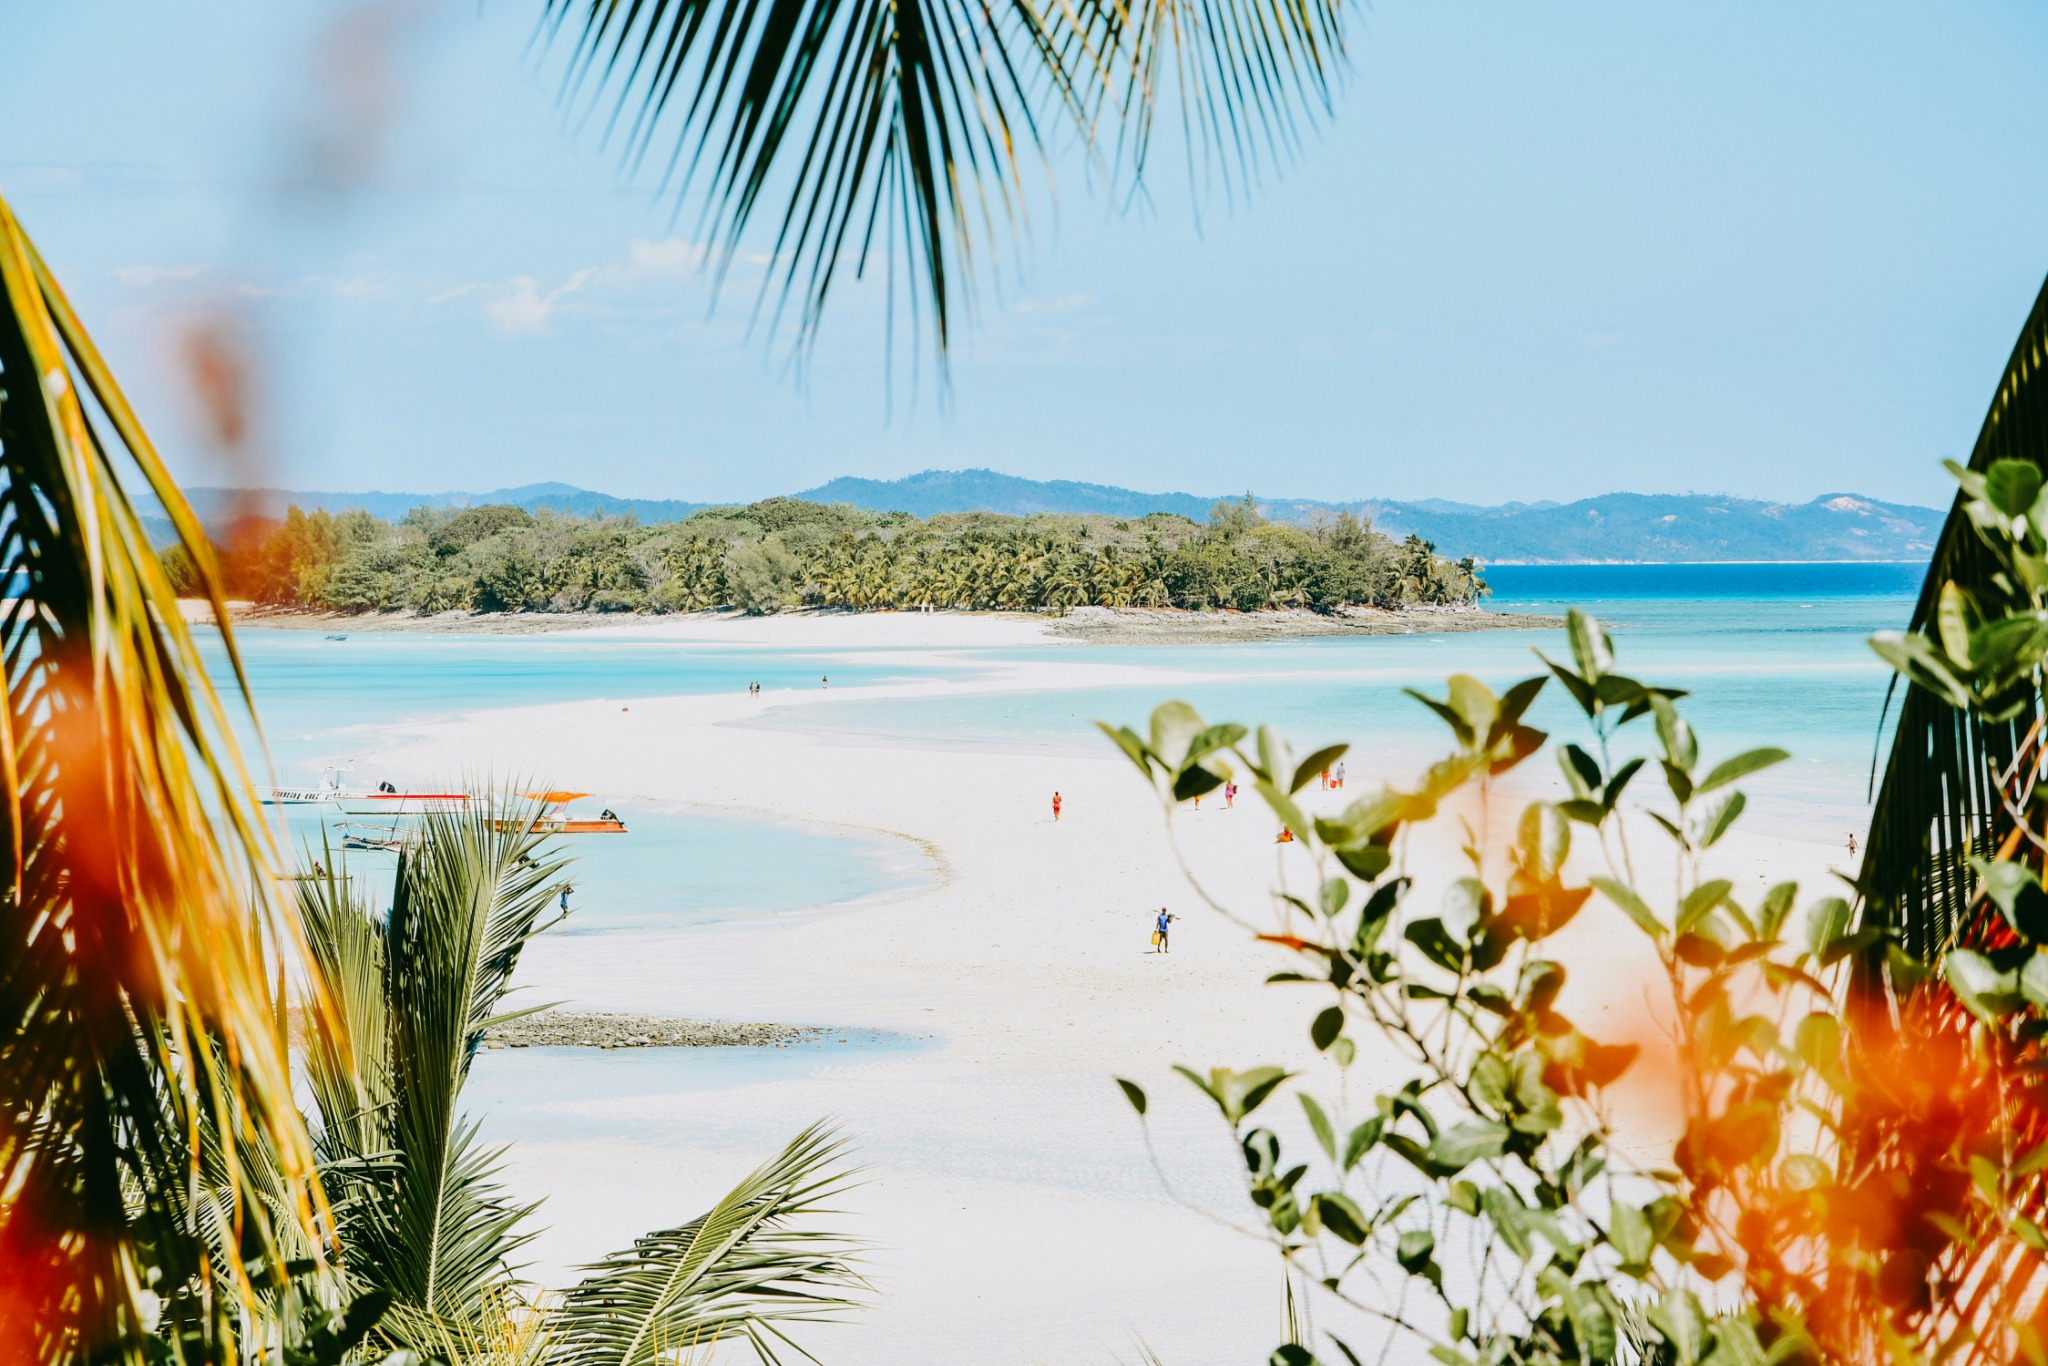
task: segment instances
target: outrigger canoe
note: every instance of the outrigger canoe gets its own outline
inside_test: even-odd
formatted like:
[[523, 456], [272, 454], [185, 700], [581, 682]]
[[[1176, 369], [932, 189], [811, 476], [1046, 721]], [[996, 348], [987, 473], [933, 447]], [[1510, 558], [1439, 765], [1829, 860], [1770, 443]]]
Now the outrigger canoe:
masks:
[[629, 833], [627, 826], [615, 813], [606, 808], [597, 819], [571, 816], [567, 809], [569, 803], [591, 795], [587, 792], [552, 791], [523, 794], [528, 798], [541, 804], [542, 810], [524, 822], [510, 819], [499, 819], [493, 823], [498, 830], [524, 829], [537, 834], [555, 835]]

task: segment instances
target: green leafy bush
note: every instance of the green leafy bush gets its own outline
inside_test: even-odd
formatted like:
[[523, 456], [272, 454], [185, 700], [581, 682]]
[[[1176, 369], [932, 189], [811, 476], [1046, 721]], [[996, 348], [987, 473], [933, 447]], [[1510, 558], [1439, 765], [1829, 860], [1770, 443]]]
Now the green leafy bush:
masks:
[[[1978, 868], [1999, 915], [1978, 945], [1948, 955], [1946, 981], [1855, 920], [1850, 900], [1821, 895], [1794, 921], [1797, 886], [1783, 882], [1754, 897], [1712, 866], [1747, 804], [1739, 783], [1787, 756], [1769, 747], [1710, 760], [1679, 706], [1684, 694], [1620, 674], [1607, 632], [1573, 612], [1570, 660], [1497, 694], [1472, 677], [1453, 676], [1443, 697], [1414, 694], [1450, 727], [1454, 748], [1411, 786], [1370, 790], [1337, 814], [1308, 814], [1298, 796], [1343, 746], [1298, 759], [1272, 729], [1210, 723], [1180, 702], [1158, 708], [1145, 731], [1103, 726], [1171, 811], [1235, 776], [1295, 835], [1270, 918], [1215, 908], [1296, 960], [1272, 981], [1318, 993], [1306, 1030], [1336, 1092], [1277, 1067], [1178, 1069], [1212, 1103], [1240, 1149], [1253, 1234], [1271, 1243], [1285, 1268], [1290, 1304], [1329, 1300], [1319, 1331], [1297, 1315], [1274, 1364], [1431, 1358], [1448, 1366], [1508, 1363], [2040, 1362], [2048, 1128], [2038, 1049], [2048, 1030], [2048, 899], [2033, 868], [1986, 860]], [[1583, 915], [1608, 917], [1603, 932], [1641, 935], [1667, 1038], [1647, 1066], [1638, 1041], [1595, 1039], [1560, 1009], [1568, 971], [1553, 937]], [[1553, 748], [1568, 796], [1503, 812], [1495, 784], [1545, 750], [1550, 738], [1525, 719], [1550, 682], [1561, 684], [1588, 731]], [[1624, 1083], [1684, 1117], [1673, 1144], [1617, 1125], [1615, 1102]], [[1417, 893], [1416, 830], [1458, 820], [1459, 863], [1428, 870], [1432, 905]], [[1367, 1050], [1406, 1079], [1359, 1096], [1353, 1069]], [[1307, 1149], [1295, 1152], [1269, 1109], [1291, 1091]], [[1141, 1117], [1150, 1103], [1137, 1082], [1119, 1082]]]

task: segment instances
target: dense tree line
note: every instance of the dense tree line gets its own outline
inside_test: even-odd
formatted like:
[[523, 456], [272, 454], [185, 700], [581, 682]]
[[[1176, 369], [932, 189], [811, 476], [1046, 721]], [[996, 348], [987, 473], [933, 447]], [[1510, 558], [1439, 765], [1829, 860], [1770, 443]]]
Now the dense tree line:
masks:
[[[1346, 514], [1307, 529], [1266, 521], [1250, 499], [1217, 505], [1206, 527], [1167, 513], [1134, 520], [1056, 515], [1018, 518], [979, 513], [918, 517], [777, 498], [745, 506], [704, 510], [681, 522], [647, 526], [626, 518], [575, 518], [496, 504], [448, 511], [419, 507], [395, 525], [358, 511], [336, 514], [292, 508], [282, 520], [246, 525], [220, 552], [230, 593], [264, 603], [356, 611], [685, 611], [735, 607], [759, 613], [797, 606], [867, 609], [956, 608], [1053, 611], [1084, 605], [1253, 610], [1284, 605], [1315, 609], [1467, 604], [1484, 591], [1471, 560], [1445, 561], [1419, 536], [1398, 543]], [[188, 567], [172, 552], [173, 577], [189, 581]]]

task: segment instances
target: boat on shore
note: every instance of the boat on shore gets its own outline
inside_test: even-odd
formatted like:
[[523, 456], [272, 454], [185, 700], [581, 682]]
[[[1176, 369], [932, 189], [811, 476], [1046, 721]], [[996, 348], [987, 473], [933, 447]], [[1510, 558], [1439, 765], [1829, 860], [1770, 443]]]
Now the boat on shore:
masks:
[[385, 819], [431, 813], [447, 813], [465, 811], [470, 800], [470, 793], [454, 791], [406, 790], [384, 781], [373, 791], [341, 792], [337, 799], [341, 813], [353, 816], [373, 816]]
[[435, 812], [458, 812], [466, 809], [471, 795], [460, 791], [420, 791], [401, 789], [389, 781], [380, 782], [375, 789], [351, 789], [341, 783], [342, 768], [328, 768], [317, 787], [273, 787], [259, 800], [265, 806], [329, 806], [349, 816], [375, 816], [386, 820]]
[[589, 796], [589, 792], [551, 791], [523, 794], [541, 804], [539, 812], [523, 821], [509, 818], [495, 820], [493, 825], [500, 831], [518, 829], [545, 835], [618, 834], [629, 833], [628, 827], [612, 810], [606, 809], [596, 818], [572, 816], [567, 808], [571, 802]]
[[403, 832], [395, 825], [380, 825], [344, 822], [336, 828], [341, 837], [343, 850], [395, 852], [403, 846]]

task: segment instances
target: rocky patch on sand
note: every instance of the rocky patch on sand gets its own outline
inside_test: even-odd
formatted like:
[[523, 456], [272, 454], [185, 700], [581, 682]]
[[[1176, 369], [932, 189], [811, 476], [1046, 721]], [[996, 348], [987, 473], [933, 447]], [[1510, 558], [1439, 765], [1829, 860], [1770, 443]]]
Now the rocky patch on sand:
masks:
[[695, 1020], [622, 1014], [549, 1010], [494, 1026], [485, 1037], [487, 1048], [560, 1047], [632, 1048], [651, 1047], [782, 1047], [846, 1036], [846, 1031], [778, 1023]]
[[1131, 644], [1179, 644], [1283, 638], [1407, 634], [1445, 634], [1492, 630], [1561, 629], [1565, 620], [1552, 616], [1500, 612], [1474, 607], [1421, 607], [1398, 610], [1348, 608], [1322, 613], [1299, 608], [1255, 611], [1194, 611], [1166, 608], [1134, 608], [1076, 607], [1048, 627], [1048, 634], [1100, 643]]

